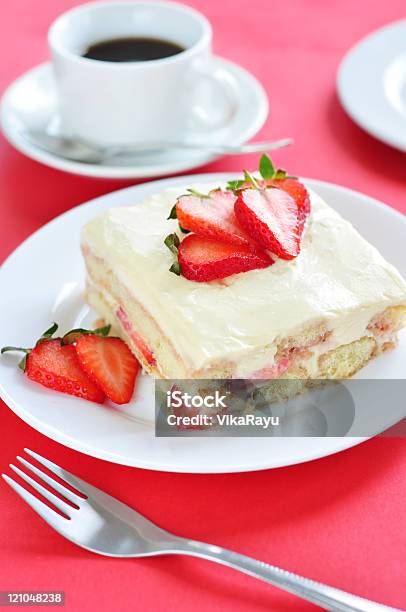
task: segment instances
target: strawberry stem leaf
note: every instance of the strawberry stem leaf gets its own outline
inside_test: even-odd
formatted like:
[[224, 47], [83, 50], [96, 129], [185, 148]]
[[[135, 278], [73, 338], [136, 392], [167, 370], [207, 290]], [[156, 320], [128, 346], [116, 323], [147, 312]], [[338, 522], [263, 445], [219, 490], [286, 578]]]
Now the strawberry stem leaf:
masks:
[[10, 346], [6, 346], [1, 349], [1, 354], [12, 351], [19, 352], [23, 352], [24, 354], [23, 358], [22, 358], [18, 364], [18, 366], [21, 370], [25, 371], [26, 367], [26, 363], [28, 354], [31, 352], [31, 349]]
[[[169, 215], [167, 218], [167, 220], [173, 219], [177, 219], [177, 210], [176, 208], [177, 204], [175, 203], [171, 210]], [[186, 234], [190, 232], [191, 231], [184, 228], [179, 224], [179, 228], [182, 233]]]
[[2, 347], [1, 354], [12, 351], [15, 352], [22, 352], [27, 354], [32, 350], [27, 348], [8, 346]]
[[226, 188], [228, 191], [232, 191], [234, 192], [240, 190], [243, 186], [245, 182], [244, 180], [232, 180], [228, 182]]
[[181, 275], [181, 271], [179, 262], [177, 261], [173, 263], [169, 269], [169, 271], [179, 276]]
[[58, 329], [58, 325], [55, 321], [41, 336], [37, 342], [36, 344], [40, 344], [39, 343], [52, 338], [54, 334], [57, 330]]
[[275, 173], [274, 178], [277, 179], [284, 179], [288, 176], [287, 175], [286, 171], [282, 169], [278, 169]]
[[24, 372], [25, 372], [27, 363], [27, 360], [28, 354], [25, 354], [18, 364], [18, 367]]
[[169, 269], [169, 271], [179, 276], [180, 276], [181, 272], [180, 265], [178, 261], [178, 249], [180, 242], [178, 235], [175, 233], [170, 234], [165, 238], [164, 243], [171, 252], [175, 255], [176, 259]]
[[260, 159], [259, 166], [259, 171], [262, 178], [266, 180], [275, 178], [275, 169], [271, 160], [269, 156], [265, 154], [263, 154]]
[[96, 334], [94, 335], [106, 336], [110, 333], [111, 327], [111, 326], [109, 323], [108, 325], [96, 328], [95, 330], [91, 330], [91, 333]]
[[187, 190], [190, 194], [200, 198], [204, 198], [207, 199], [211, 196], [208, 194], [204, 194], [192, 188], [188, 188]]
[[62, 345], [70, 344], [74, 344], [82, 335], [96, 335], [104, 337], [108, 335], [111, 329], [111, 325], [108, 325], [91, 330], [80, 328], [76, 328], [68, 332], [62, 337], [61, 342]]
[[177, 212], [176, 208], [177, 204], [175, 203], [172, 208], [168, 217], [167, 216], [167, 220], [173, 219], [177, 219]]
[[177, 253], [180, 242], [178, 235], [175, 233], [171, 233], [173, 234], [170, 234], [165, 238], [164, 243], [170, 251], [176, 255], [177, 255]]
[[257, 181], [251, 173], [246, 170], [244, 170], [244, 175], [245, 181], [249, 182], [255, 189], [260, 189], [260, 188]]

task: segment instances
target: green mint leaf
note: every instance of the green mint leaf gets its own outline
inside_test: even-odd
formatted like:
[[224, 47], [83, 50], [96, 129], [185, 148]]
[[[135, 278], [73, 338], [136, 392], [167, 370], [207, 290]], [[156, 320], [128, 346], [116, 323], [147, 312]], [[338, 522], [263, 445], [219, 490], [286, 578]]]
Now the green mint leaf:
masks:
[[252, 174], [245, 170], [244, 169], [244, 174], [245, 180], [251, 184], [255, 189], [259, 189], [259, 186], [256, 180]]
[[169, 269], [169, 271], [179, 276], [181, 275], [181, 272], [180, 265], [178, 261], [175, 261]]
[[275, 173], [275, 169], [271, 160], [269, 156], [265, 154], [263, 154], [260, 159], [259, 168], [260, 175], [261, 175], [263, 179], [270, 179], [274, 178]]
[[179, 238], [176, 233], [171, 233], [173, 234], [170, 234], [165, 238], [164, 243], [167, 247], [172, 253], [177, 254], [177, 250], [179, 246], [180, 242]]
[[183, 228], [179, 223], [179, 228], [182, 233], [185, 234], [186, 234], [190, 233], [190, 230]]
[[173, 219], [177, 219], [176, 203], [175, 203], [172, 208], [168, 217], [167, 216], [167, 220]]
[[240, 189], [241, 189], [245, 182], [244, 180], [232, 180], [228, 182], [227, 185], [226, 189], [230, 191], [237, 191]]

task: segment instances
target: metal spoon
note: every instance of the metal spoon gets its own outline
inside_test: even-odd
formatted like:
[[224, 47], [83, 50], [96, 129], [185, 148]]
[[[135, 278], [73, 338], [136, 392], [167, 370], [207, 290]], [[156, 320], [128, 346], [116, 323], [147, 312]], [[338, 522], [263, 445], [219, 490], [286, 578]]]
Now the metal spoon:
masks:
[[154, 153], [167, 150], [180, 149], [195, 151], [204, 151], [210, 153], [222, 155], [238, 155], [242, 154], [264, 152], [284, 147], [291, 144], [293, 140], [289, 138], [282, 139], [275, 141], [265, 141], [234, 145], [221, 145], [206, 143], [194, 143], [178, 141], [156, 142], [143, 142], [138, 144], [120, 147], [114, 146], [99, 147], [82, 140], [63, 135], [55, 135], [39, 130], [26, 130], [23, 134], [25, 138], [38, 147], [48, 152], [63, 158], [84, 163], [99, 164], [118, 157]]

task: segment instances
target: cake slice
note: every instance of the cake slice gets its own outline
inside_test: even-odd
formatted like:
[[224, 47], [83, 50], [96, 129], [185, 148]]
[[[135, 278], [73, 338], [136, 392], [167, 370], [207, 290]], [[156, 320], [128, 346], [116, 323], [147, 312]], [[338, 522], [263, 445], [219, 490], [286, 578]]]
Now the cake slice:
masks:
[[[196, 282], [169, 272], [174, 257], [163, 242], [170, 232], [182, 238], [177, 219], [168, 219], [174, 204], [185, 189], [173, 188], [157, 194], [132, 207], [111, 209], [89, 222], [82, 230], [82, 249], [87, 271], [86, 300], [126, 342], [147, 371], [155, 377], [173, 379], [206, 378], [275, 378], [282, 377], [308, 379], [343, 378], [351, 376], [378, 354], [395, 346], [397, 331], [406, 323], [406, 283], [395, 268], [345, 220], [323, 201], [320, 196], [309, 190], [311, 212], [301, 236], [300, 253], [292, 260], [272, 257], [272, 264], [208, 282]], [[217, 188], [216, 185], [195, 185], [196, 190], [205, 192]]]

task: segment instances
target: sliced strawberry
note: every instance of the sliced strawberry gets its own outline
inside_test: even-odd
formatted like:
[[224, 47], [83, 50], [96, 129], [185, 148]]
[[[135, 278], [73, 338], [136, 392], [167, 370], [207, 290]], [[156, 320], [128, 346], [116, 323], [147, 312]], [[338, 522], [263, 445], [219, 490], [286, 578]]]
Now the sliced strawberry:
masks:
[[[265, 180], [257, 179], [257, 184], [261, 187], [277, 187], [292, 196], [296, 203], [299, 211], [299, 218], [301, 222], [302, 227], [306, 219], [310, 213], [311, 209], [310, 196], [305, 186], [299, 180], [292, 178], [284, 178], [280, 179], [274, 178]], [[242, 185], [245, 187], [252, 187], [252, 184], [248, 180]]]
[[178, 257], [181, 273], [185, 278], [198, 282], [204, 282], [227, 277], [233, 274], [270, 266], [273, 262], [266, 252], [261, 251], [253, 252], [250, 247], [233, 245], [192, 234], [183, 239], [179, 246]]
[[101, 388], [91, 380], [83, 370], [78, 359], [74, 345], [67, 345], [63, 346], [60, 339], [51, 339], [39, 342], [29, 353], [26, 358], [25, 371], [28, 377], [32, 380], [48, 388], [65, 393], [80, 397], [93, 402], [102, 403], [105, 399], [105, 395]]
[[208, 196], [188, 195], [184, 195], [179, 198], [176, 205], [176, 214], [181, 227], [202, 236], [222, 241], [233, 244], [247, 246], [251, 245], [255, 248], [257, 248], [253, 241], [239, 224], [235, 216], [234, 209], [234, 205], [236, 197], [231, 191], [213, 190]]
[[310, 213], [311, 208], [310, 197], [306, 188], [301, 182], [296, 179], [290, 178], [286, 178], [282, 179], [274, 179], [270, 181], [266, 181], [267, 184], [271, 186], [277, 187], [285, 191], [292, 196], [296, 203], [299, 211], [299, 224], [301, 232], [303, 231], [305, 222]]
[[267, 181], [267, 184], [277, 187], [285, 191], [294, 198], [299, 210], [303, 212], [307, 216], [310, 212], [310, 197], [308, 192], [305, 186], [301, 182], [296, 179], [292, 178], [286, 178], [282, 179], [274, 179], [271, 181]]
[[241, 225], [245, 228], [249, 235], [265, 248], [270, 250], [278, 256], [284, 259], [292, 259], [300, 253], [300, 238], [302, 231], [302, 222], [296, 202], [286, 191], [276, 188], [249, 188], [241, 190], [235, 203], [235, 213]]
[[85, 372], [98, 384], [110, 400], [118, 404], [124, 404], [130, 401], [134, 391], [136, 377], [140, 369], [140, 365], [124, 341], [118, 338], [93, 335], [82, 335], [76, 343], [76, 352], [80, 363]]

